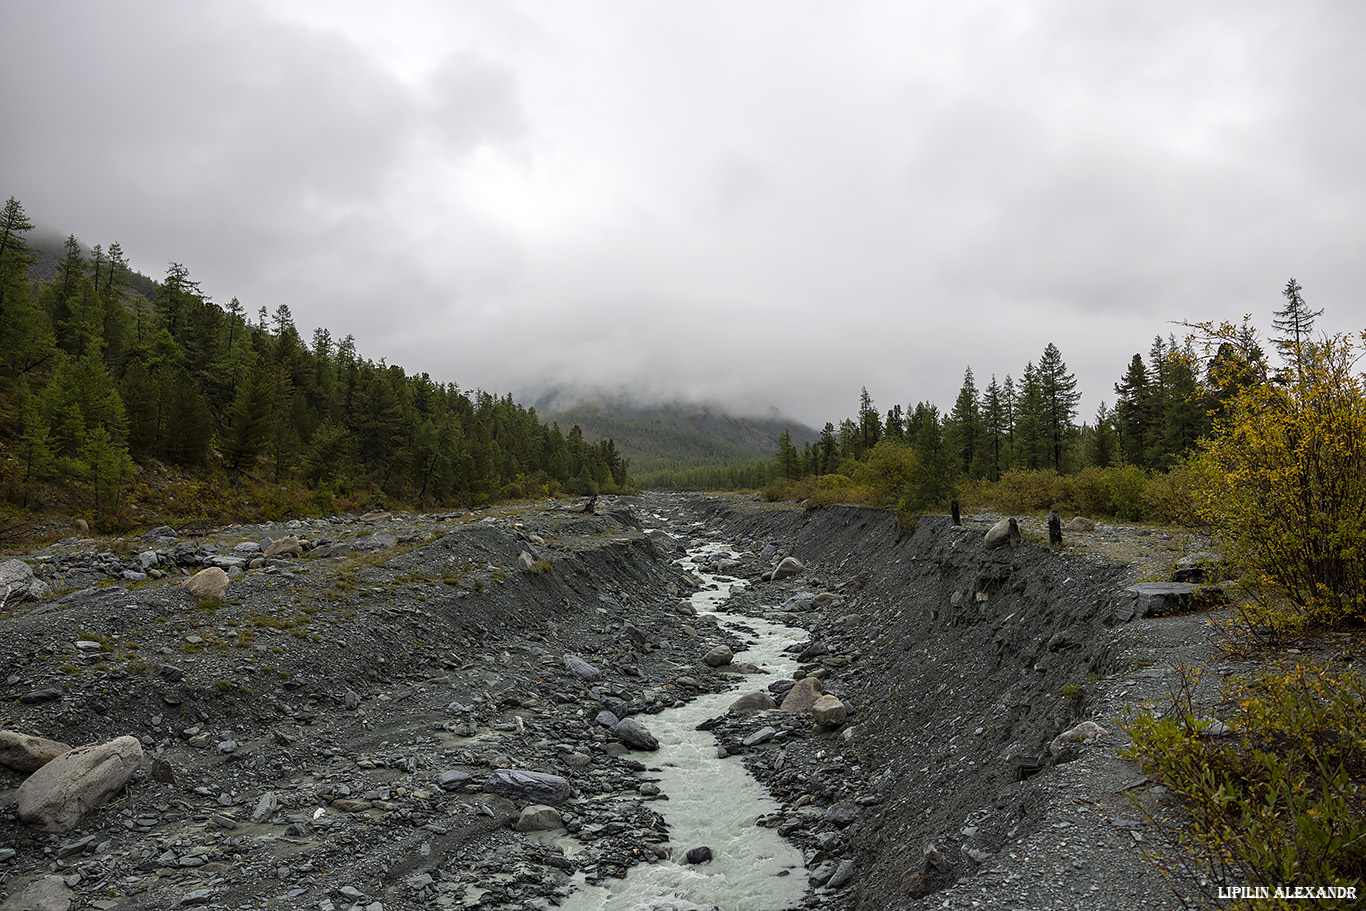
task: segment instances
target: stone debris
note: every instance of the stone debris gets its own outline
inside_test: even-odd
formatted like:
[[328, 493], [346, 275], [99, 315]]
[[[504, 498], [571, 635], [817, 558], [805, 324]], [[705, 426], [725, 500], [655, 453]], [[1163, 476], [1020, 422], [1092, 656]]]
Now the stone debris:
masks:
[[[750, 513], [700, 497], [654, 494], [635, 502], [636, 526], [605, 496], [594, 515], [548, 507], [376, 518], [372, 525], [347, 516], [179, 533], [167, 527], [129, 547], [71, 538], [22, 559], [54, 592], [30, 611], [0, 616], [0, 657], [8, 668], [12, 726], [97, 743], [128, 733], [152, 759], [67, 834], [51, 840], [0, 814], [0, 862], [22, 882], [54, 872], [72, 878], [73, 903], [111, 911], [202, 906], [343, 909], [548, 906], [561, 903], [575, 880], [614, 882], [634, 864], [686, 859], [685, 845], [669, 846], [667, 787], [651, 775], [648, 739], [652, 714], [702, 694], [730, 691], [730, 709], [706, 723], [723, 763], [741, 763], [770, 788], [779, 808], [755, 821], [798, 845], [808, 867], [790, 872], [812, 886], [801, 908], [834, 911], [855, 902], [893, 906], [910, 894], [964, 909], [990, 885], [1001, 909], [1035, 880], [1006, 881], [1024, 842], [1038, 870], [1052, 870], [1025, 838], [1065, 838], [1084, 807], [1048, 788], [1107, 752], [1070, 747], [1051, 757], [1048, 739], [1076, 720], [1058, 688], [1090, 676], [1099, 575], [1025, 544], [984, 556], [976, 541], [987, 522], [952, 530], [925, 516], [910, 540], [875, 511], [833, 506], [804, 514]], [[714, 589], [718, 572], [736, 587], [726, 608], [809, 630], [789, 651], [797, 672], [760, 689], [731, 674], [746, 638], [698, 615], [688, 596]], [[231, 598], [210, 607], [189, 603], [176, 584], [207, 567], [231, 580]], [[899, 860], [882, 849], [887, 843], [939, 845], [939, 862]], [[1101, 874], [1069, 866], [1083, 852], [1061, 852], [1087, 906]], [[810, 557], [794, 574], [771, 580], [790, 551]], [[712, 556], [685, 569], [672, 560], [703, 544]], [[1020, 908], [1057, 905], [1065, 884]], [[1085, 685], [1089, 712], [1108, 679]], [[526, 574], [524, 553], [553, 568]], [[1106, 825], [1133, 846], [1140, 832]], [[933, 576], [936, 596], [922, 598], [920, 584]]]

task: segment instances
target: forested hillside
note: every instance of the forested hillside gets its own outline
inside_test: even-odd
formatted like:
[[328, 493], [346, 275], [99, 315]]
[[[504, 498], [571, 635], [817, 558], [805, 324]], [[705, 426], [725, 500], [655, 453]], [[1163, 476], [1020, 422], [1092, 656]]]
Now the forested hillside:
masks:
[[619, 400], [593, 401], [554, 408], [554, 398], [548, 395], [539, 399], [555, 410], [545, 409], [548, 415], [564, 425], [579, 425], [588, 436], [613, 439], [632, 466], [633, 477], [644, 487], [760, 487], [771, 478], [768, 462], [784, 431], [790, 426], [790, 434], [800, 442], [815, 442], [817, 433], [804, 425], [776, 418], [740, 417], [712, 407], [674, 403], [640, 404]]
[[50, 278], [32, 278], [35, 255], [26, 241], [33, 225], [19, 201], [8, 199], [0, 224], [0, 492], [18, 510], [59, 509], [114, 527], [132, 522], [138, 509], [180, 515], [214, 512], [217, 506], [272, 512], [333, 509], [338, 504], [472, 505], [507, 497], [620, 490], [628, 484], [627, 463], [611, 440], [589, 441], [577, 426], [565, 432], [507, 397], [467, 390], [360, 356], [353, 337], [335, 339], [325, 327], [303, 339], [286, 304], [250, 315], [236, 298], [221, 306], [205, 295], [182, 264], [171, 263], [163, 280], [151, 283], [131, 272], [119, 243], [93, 247], [87, 256], [75, 237], [69, 238]]

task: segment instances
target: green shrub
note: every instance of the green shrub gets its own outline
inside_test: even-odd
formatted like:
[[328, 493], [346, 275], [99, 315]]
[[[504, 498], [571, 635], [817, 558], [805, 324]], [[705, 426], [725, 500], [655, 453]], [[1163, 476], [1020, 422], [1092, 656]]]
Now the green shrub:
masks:
[[[1197, 677], [1183, 669], [1181, 686], [1161, 713], [1151, 708], [1131, 713], [1124, 725], [1134, 742], [1126, 754], [1139, 760], [1185, 802], [1191, 822], [1169, 835], [1196, 852], [1221, 881], [1250, 885], [1300, 884], [1358, 886], [1366, 880], [1366, 706], [1364, 678], [1348, 669], [1307, 663], [1288, 665], [1250, 676], [1233, 678], [1224, 686], [1224, 699], [1234, 709], [1226, 724], [1236, 736], [1211, 736], [1211, 721], [1198, 716], [1193, 697]], [[1356, 907], [1356, 902], [1329, 902], [1314, 907]]]
[[1355, 366], [1366, 353], [1366, 339], [1324, 338], [1305, 348], [1283, 382], [1266, 381], [1246, 387], [1225, 404], [1225, 414], [1195, 460], [1199, 512], [1229, 544], [1237, 560], [1248, 569], [1253, 587], [1274, 590], [1312, 623], [1366, 622], [1366, 467], [1366, 385]]

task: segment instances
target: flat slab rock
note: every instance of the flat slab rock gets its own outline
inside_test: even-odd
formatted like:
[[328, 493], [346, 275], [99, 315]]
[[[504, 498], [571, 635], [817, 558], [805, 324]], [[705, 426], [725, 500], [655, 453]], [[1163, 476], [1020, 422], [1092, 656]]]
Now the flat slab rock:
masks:
[[484, 791], [508, 798], [552, 806], [560, 805], [572, 795], [572, 788], [566, 779], [552, 774], [510, 769], [494, 769], [483, 787]]
[[1148, 616], [1157, 617], [1211, 608], [1224, 603], [1227, 599], [1222, 589], [1217, 586], [1170, 582], [1148, 582], [1130, 586], [1121, 592], [1115, 606], [1116, 619], [1123, 622]]

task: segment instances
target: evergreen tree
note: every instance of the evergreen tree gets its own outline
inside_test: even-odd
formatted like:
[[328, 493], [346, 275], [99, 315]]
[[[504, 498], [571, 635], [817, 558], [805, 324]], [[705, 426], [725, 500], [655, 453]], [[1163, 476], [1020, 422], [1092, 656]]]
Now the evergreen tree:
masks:
[[24, 372], [50, 355], [41, 343], [44, 333], [40, 327], [38, 314], [32, 306], [27, 272], [35, 258], [27, 243], [26, 234], [34, 228], [17, 199], [10, 197], [0, 215], [0, 364]]
[[1114, 388], [1118, 397], [1114, 415], [1114, 420], [1120, 450], [1126, 462], [1138, 467], [1148, 467], [1147, 448], [1154, 424], [1154, 411], [1151, 392], [1148, 383], [1148, 371], [1141, 354], [1135, 353], [1124, 376]]
[[885, 438], [904, 443], [906, 439], [905, 417], [901, 406], [897, 404], [887, 411], [883, 432]]
[[956, 461], [945, 442], [942, 424], [937, 406], [922, 401], [916, 405], [910, 423], [914, 429], [913, 446], [919, 471], [916, 481], [913, 505], [917, 508], [942, 508], [954, 494], [954, 482]]
[[1113, 412], [1108, 409], [1106, 402], [1102, 401], [1098, 407], [1095, 417], [1095, 423], [1087, 440], [1086, 460], [1088, 464], [1103, 468], [1114, 464], [1117, 458], [1119, 449], [1114, 426], [1115, 417]]
[[956, 460], [958, 472], [967, 477], [977, 477], [980, 472], [981, 448], [983, 444], [984, 431], [982, 426], [980, 402], [972, 370], [969, 366], [965, 371], [963, 383], [948, 420], [949, 440]]
[[1309, 309], [1302, 296], [1303, 289], [1292, 276], [1282, 293], [1287, 302], [1285, 307], [1275, 312], [1272, 326], [1283, 334], [1275, 339], [1275, 344], [1286, 362], [1294, 366], [1298, 377], [1303, 380], [1303, 363], [1307, 354], [1306, 347], [1310, 344], [1314, 320], [1323, 313], [1322, 309], [1315, 311]]
[[201, 466], [208, 460], [213, 434], [213, 418], [205, 396], [195, 385], [189, 373], [182, 368], [166, 368], [161, 372], [168, 381], [161, 392], [165, 410], [165, 420], [161, 428], [158, 446], [159, 453], [169, 462], [188, 467]]
[[[33, 480], [47, 477], [53, 468], [54, 455], [49, 438], [48, 421], [43, 413], [38, 397], [32, 394], [26, 377], [20, 375], [15, 391], [15, 405], [19, 415], [19, 435], [14, 451], [14, 456], [18, 464], [15, 474], [11, 476], [11, 499], [17, 500], [21, 508], [28, 508], [30, 502], [31, 484]], [[21, 487], [19, 491], [13, 490], [16, 483]]]
[[1192, 450], [1198, 441], [1209, 429], [1207, 396], [1199, 381], [1194, 353], [1189, 347], [1179, 348], [1174, 343], [1168, 346], [1166, 373], [1166, 389], [1167, 397], [1162, 414], [1162, 442], [1159, 459], [1152, 466], [1159, 470], [1167, 470], [1176, 458]]
[[1075, 431], [1074, 420], [1081, 395], [1076, 390], [1076, 377], [1068, 372], [1059, 349], [1051, 341], [1045, 348], [1037, 369], [1038, 388], [1040, 409], [1039, 416], [1043, 439], [1047, 448], [1047, 465], [1061, 472], [1064, 467], [1064, 455], [1066, 444]]
[[274, 411], [275, 395], [273, 370], [258, 355], [240, 376], [235, 397], [228, 411], [220, 445], [221, 451], [231, 472], [251, 471], [265, 449], [274, 428]]
[[1017, 453], [1016, 466], [1036, 471], [1048, 463], [1048, 446], [1046, 441], [1047, 419], [1044, 413], [1044, 403], [1036, 369], [1032, 361], [1027, 363], [1023, 372], [1016, 408], [1015, 430]]
[[875, 446], [881, 437], [882, 425], [879, 414], [875, 407], [865, 386], [861, 388], [860, 404], [858, 417], [859, 433], [859, 445], [856, 457], [860, 458]]
[[799, 455], [792, 442], [791, 435], [788, 428], [784, 428], [778, 440], [777, 458], [780, 477], [787, 479], [794, 480], [800, 477], [800, 460]]
[[993, 375], [982, 399], [981, 408], [983, 440], [983, 467], [986, 478], [992, 481], [998, 480], [1008, 464], [1009, 431], [1008, 406], [1003, 388]]
[[118, 513], [122, 496], [133, 476], [134, 466], [125, 448], [119, 441], [115, 440], [103, 425], [98, 425], [91, 431], [82, 451], [82, 459], [86, 466], [86, 475], [91, 487], [94, 513], [107, 520]]
[[820, 436], [817, 446], [818, 453], [817, 466], [817, 474], [824, 475], [834, 470], [838, 446], [833, 422], [826, 422]]

